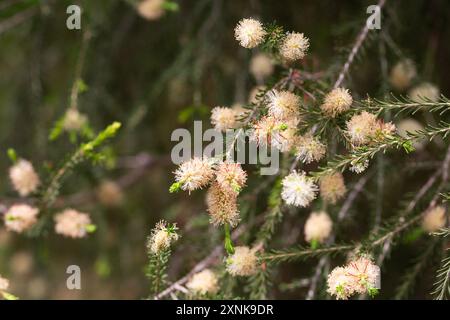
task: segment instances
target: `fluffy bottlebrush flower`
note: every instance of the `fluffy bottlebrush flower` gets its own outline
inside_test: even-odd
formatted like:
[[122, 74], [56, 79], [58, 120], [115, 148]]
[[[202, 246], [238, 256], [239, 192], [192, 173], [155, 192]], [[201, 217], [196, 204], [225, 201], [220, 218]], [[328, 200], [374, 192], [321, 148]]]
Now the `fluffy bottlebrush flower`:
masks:
[[22, 196], [26, 196], [35, 191], [38, 187], [40, 183], [40, 180], [32, 165], [29, 161], [23, 159], [19, 159], [9, 170], [9, 176], [13, 186], [16, 191]]
[[113, 181], [104, 181], [99, 187], [97, 191], [97, 196], [100, 202], [104, 205], [109, 207], [113, 207], [117, 206], [121, 204], [123, 200], [123, 193], [120, 186], [115, 182]]
[[156, 20], [160, 18], [164, 15], [165, 11], [163, 6], [164, 4], [164, 0], [143, 0], [138, 4], [137, 9], [138, 13], [144, 18], [148, 19], [149, 20]]
[[446, 217], [446, 209], [442, 206], [437, 206], [430, 209], [424, 214], [422, 222], [422, 226], [426, 231], [430, 233], [435, 232], [444, 227], [445, 227], [447, 218]]
[[323, 211], [319, 212], [312, 212], [308, 218], [305, 224], [304, 228], [305, 240], [308, 242], [316, 241], [322, 244], [329, 236], [331, 234], [333, 223], [328, 214]]
[[362, 256], [352, 261], [346, 266], [346, 274], [352, 278], [352, 285], [355, 292], [360, 294], [371, 293], [370, 290], [379, 288], [380, 274], [380, 268], [376, 265], [373, 262], [369, 257]]
[[283, 41], [280, 48], [280, 53], [283, 58], [289, 62], [292, 62], [296, 60], [303, 59], [309, 47], [309, 38], [305, 37], [303, 33], [289, 33]]
[[316, 196], [318, 189], [311, 178], [307, 177], [304, 172], [299, 172], [294, 171], [282, 180], [282, 190], [281, 195], [283, 200], [289, 205], [293, 205], [299, 207], [307, 207]]
[[344, 196], [347, 190], [344, 182], [343, 175], [339, 172], [337, 172], [332, 174], [321, 177], [319, 181], [320, 193], [321, 197], [326, 201], [334, 204], [340, 199]]
[[214, 171], [211, 164], [209, 160], [196, 157], [183, 163], [179, 167], [174, 173], [175, 175], [175, 179], [179, 185], [182, 190], [187, 190], [190, 192], [195, 190], [200, 189], [208, 185], [214, 176]]
[[321, 109], [324, 114], [329, 117], [335, 117], [340, 114], [350, 109], [351, 105], [352, 105], [353, 101], [352, 97], [348, 90], [343, 88], [336, 88], [326, 95], [323, 104], [321, 105]]
[[63, 128], [67, 131], [77, 131], [81, 130], [83, 126], [87, 123], [87, 116], [81, 113], [76, 109], [72, 108], [69, 108], [66, 112], [64, 116], [63, 123]]
[[267, 94], [269, 101], [268, 109], [269, 115], [281, 121], [288, 121], [294, 118], [299, 118], [300, 98], [292, 92], [286, 91], [282, 91], [272, 90]]
[[411, 84], [412, 80], [416, 77], [417, 73], [416, 68], [412, 60], [408, 59], [404, 59], [406, 60], [399, 61], [391, 70], [389, 79], [390, 83], [396, 90], [401, 91], [407, 89]]
[[159, 254], [160, 252], [169, 248], [171, 244], [179, 239], [179, 235], [177, 233], [178, 228], [177, 228], [176, 224], [168, 224], [164, 220], [160, 220], [156, 225], [152, 232], [147, 241], [147, 248], [150, 253], [155, 254]]
[[367, 144], [374, 141], [381, 141], [390, 136], [396, 131], [395, 125], [391, 122], [387, 122], [387, 123], [380, 119], [377, 119], [376, 115], [363, 111], [362, 113], [355, 115], [349, 120], [347, 122], [347, 133], [353, 145], [356, 146]]
[[251, 60], [250, 63], [250, 73], [254, 76], [256, 80], [261, 81], [273, 74], [274, 68], [274, 66], [272, 61], [270, 57], [268, 55], [261, 53], [257, 53], [259, 54], [254, 55]]
[[234, 276], [249, 276], [255, 274], [257, 270], [257, 261], [256, 250], [245, 246], [235, 247], [235, 252], [226, 259], [226, 268], [227, 272]]
[[335, 296], [337, 300], [338, 299], [346, 300], [347, 299], [354, 294], [353, 278], [348, 275], [344, 267], [336, 267], [329, 275], [327, 281], [328, 287], [327, 292], [331, 295]]
[[82, 238], [86, 236], [90, 227], [92, 226], [91, 221], [89, 214], [79, 212], [73, 209], [67, 209], [62, 212], [56, 215], [54, 219], [55, 221], [55, 232], [66, 237], [75, 238]]
[[201, 295], [208, 294], [216, 294], [219, 288], [218, 285], [218, 281], [217, 277], [214, 272], [209, 269], [206, 269], [193, 275], [191, 279], [187, 282], [186, 286], [192, 293]]
[[372, 262], [370, 258], [362, 256], [347, 264], [345, 267], [336, 267], [331, 273], [328, 278], [328, 293], [335, 296], [338, 299], [347, 299], [355, 293], [363, 294], [367, 293], [371, 295], [375, 295], [379, 287], [380, 273], [380, 268]]
[[260, 21], [251, 18], [247, 18], [239, 21], [239, 22], [235, 28], [235, 38], [239, 41], [240, 45], [246, 48], [253, 48], [257, 46], [263, 42], [266, 32], [263, 27]]
[[37, 216], [39, 211], [38, 209], [25, 204], [17, 204], [19, 205], [14, 205], [10, 207], [6, 213], [4, 218], [5, 222], [5, 225], [8, 230], [14, 231], [20, 233], [29, 229], [37, 222]]
[[242, 188], [245, 184], [247, 179], [247, 173], [242, 169], [241, 164], [237, 163], [229, 162], [223, 162], [218, 164], [216, 170], [216, 180], [220, 188], [224, 190], [228, 190], [234, 192], [239, 193]]
[[210, 220], [213, 225], [217, 226], [227, 224], [229, 224], [233, 227], [237, 225], [240, 220], [239, 211], [237, 203], [237, 194], [235, 191], [227, 189], [222, 189], [216, 181], [211, 186], [208, 191], [206, 197], [207, 210], [210, 216]]
[[299, 136], [296, 143], [296, 147], [297, 151], [296, 152], [297, 156], [303, 163], [308, 164], [314, 161], [318, 161], [322, 159], [325, 155], [326, 151], [326, 146], [311, 134], [307, 134], [303, 136]]
[[434, 85], [430, 83], [425, 82], [418, 85], [409, 91], [409, 95], [411, 99], [412, 100], [418, 103], [423, 102], [429, 102], [427, 101], [435, 102], [439, 100], [440, 96], [440, 92], [439, 88]]
[[237, 127], [238, 121], [239, 111], [236, 109], [224, 107], [214, 107], [211, 112], [211, 122], [215, 129], [219, 131], [225, 131], [228, 129], [233, 129]]
[[347, 122], [347, 132], [350, 138], [351, 142], [355, 145], [360, 145], [368, 143], [372, 137], [374, 137], [379, 126], [377, 120], [376, 115], [363, 111], [362, 113], [355, 115], [349, 120]]
[[[408, 137], [408, 132], [411, 133], [415, 133], [424, 129], [424, 128], [421, 123], [415, 120], [416, 119], [408, 118], [410, 119], [405, 119], [400, 121], [397, 125], [397, 129], [398, 133], [401, 137], [406, 138]], [[420, 150], [424, 148], [427, 141], [425, 138], [421, 138], [423, 139], [415, 139], [412, 143], [414, 148]]]

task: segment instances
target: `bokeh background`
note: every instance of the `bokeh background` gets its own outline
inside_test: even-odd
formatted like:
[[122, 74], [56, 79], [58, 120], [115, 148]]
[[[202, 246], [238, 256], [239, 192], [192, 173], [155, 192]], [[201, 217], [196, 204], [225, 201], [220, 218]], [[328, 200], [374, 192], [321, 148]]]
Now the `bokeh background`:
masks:
[[[11, 280], [11, 292], [22, 298], [35, 299], [137, 299], [148, 296], [148, 285], [144, 273], [146, 261], [145, 241], [155, 223], [162, 218], [179, 224], [182, 237], [175, 249], [169, 268], [169, 277], [173, 280], [186, 272], [221, 240], [221, 232], [209, 227], [202, 194], [168, 194], [175, 166], [170, 162], [171, 132], [180, 126], [191, 130], [193, 120], [204, 120], [204, 126], [209, 126], [209, 111], [215, 106], [247, 102], [250, 91], [257, 83], [248, 70], [253, 51], [240, 48], [233, 35], [234, 26], [242, 17], [257, 17], [266, 22], [275, 21], [286, 29], [303, 32], [311, 39], [310, 53], [303, 63], [317, 71], [340, 66], [367, 16], [365, 9], [376, 1], [291, 0], [287, 1], [252, 0], [177, 0], [178, 10], [168, 12], [158, 19], [151, 21], [139, 15], [134, 1], [112, 0], [41, 0], [0, 0], [0, 173], [0, 205], [5, 206], [18, 199], [8, 180], [9, 161], [5, 151], [11, 146], [23, 157], [32, 161], [42, 178], [75, 147], [66, 135], [51, 143], [48, 138], [49, 131], [66, 110], [83, 46], [86, 51], [80, 74], [88, 89], [79, 95], [78, 108], [89, 117], [90, 124], [97, 132], [113, 121], [120, 121], [124, 127], [110, 145], [111, 162], [101, 168], [83, 163], [65, 182], [55, 208], [75, 207], [91, 214], [99, 230], [84, 240], [74, 240], [58, 237], [50, 230], [36, 238], [9, 233], [0, 225], [0, 273]], [[450, 26], [450, 2], [445, 0], [388, 1], [380, 23], [387, 45], [380, 47], [378, 37], [369, 38], [362, 54], [352, 68], [348, 84], [355, 97], [375, 96], [387, 88], [380, 69], [382, 65], [389, 68], [402, 57], [409, 57], [416, 63], [420, 77], [437, 85], [448, 98], [450, 91]], [[394, 285], [412, 254], [400, 248], [401, 254], [387, 264], [391, 279], [382, 279], [383, 289]], [[106, 204], [99, 200], [98, 189], [105, 181], [115, 181], [121, 187], [122, 197], [120, 203]], [[66, 267], [71, 264], [80, 265], [82, 272], [82, 290], [69, 291], [66, 287]], [[66, 7], [77, 3], [82, 9], [81, 30], [68, 30]], [[300, 276], [303, 268], [287, 264], [277, 276], [281, 282]], [[431, 273], [418, 283], [415, 298], [425, 297], [435, 273]], [[410, 186], [403, 186], [401, 179], [394, 180], [398, 194], [391, 194], [386, 207], [393, 205]], [[370, 207], [371, 194], [365, 194], [356, 204], [360, 211]], [[298, 293], [278, 291], [277, 298], [298, 298]], [[90, 34], [89, 40], [82, 40], [86, 33]]]

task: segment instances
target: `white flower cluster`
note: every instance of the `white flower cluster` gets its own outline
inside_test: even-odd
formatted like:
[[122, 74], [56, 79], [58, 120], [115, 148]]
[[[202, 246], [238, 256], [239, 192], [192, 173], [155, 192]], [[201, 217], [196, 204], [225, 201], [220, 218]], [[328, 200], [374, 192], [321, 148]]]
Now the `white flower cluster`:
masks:
[[380, 278], [380, 268], [371, 261], [370, 257], [362, 256], [347, 264], [345, 267], [338, 267], [333, 270], [328, 277], [328, 293], [335, 296], [338, 299], [347, 299], [355, 294], [368, 294], [372, 296], [378, 293]]

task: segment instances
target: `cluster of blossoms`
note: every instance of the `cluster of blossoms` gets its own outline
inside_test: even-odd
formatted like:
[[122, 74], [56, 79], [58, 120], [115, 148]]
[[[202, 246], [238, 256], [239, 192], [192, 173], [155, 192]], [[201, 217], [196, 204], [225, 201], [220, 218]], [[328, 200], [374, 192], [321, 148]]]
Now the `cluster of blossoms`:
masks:
[[228, 224], [232, 226], [236, 226], [240, 220], [237, 199], [239, 193], [245, 185], [248, 176], [239, 163], [229, 162], [228, 161], [216, 163], [211, 159], [194, 158], [181, 164], [175, 172], [176, 183], [170, 189], [174, 191], [180, 188], [184, 190], [192, 191], [210, 185], [209, 189], [206, 196], [207, 209], [211, 219], [211, 223], [217, 226]]
[[438, 231], [440, 229], [445, 227], [447, 222], [446, 209], [442, 206], [436, 206], [432, 208], [431, 208], [424, 213], [423, 215], [422, 226], [424, 230], [430, 233]]
[[377, 118], [375, 114], [372, 114], [364, 110], [362, 113], [354, 115], [351, 119], [347, 121], [347, 133], [349, 137], [351, 142], [354, 146], [358, 146], [370, 144], [372, 142], [381, 141], [390, 136], [395, 132], [396, 128], [394, 124], [390, 122], [386, 123], [382, 120]]
[[314, 182], [312, 178], [306, 176], [305, 172], [299, 172], [294, 171], [291, 173], [282, 180], [282, 188], [281, 197], [288, 205], [292, 205], [298, 207], [306, 207], [317, 197], [318, 188]]
[[81, 238], [85, 237], [90, 232], [95, 231], [95, 225], [92, 224], [89, 214], [79, 212], [73, 209], [67, 209], [62, 212], [54, 216], [55, 224], [55, 232], [66, 237], [73, 238]]
[[[69, 209], [55, 216], [55, 232], [64, 236], [75, 238], [80, 238], [85, 237], [87, 233], [95, 231], [95, 226], [91, 222], [89, 215], [72, 209]], [[31, 163], [25, 159], [20, 159], [10, 168], [9, 173], [10, 179], [15, 190], [22, 196], [27, 196], [36, 191], [40, 184], [40, 180]], [[30, 229], [36, 224], [38, 217], [39, 209], [26, 204], [15, 204], [10, 207], [5, 214], [4, 219], [6, 228], [11, 231], [22, 233]], [[79, 127], [72, 124], [66, 129], [75, 130]]]
[[369, 257], [362, 256], [350, 262], [345, 267], [337, 267], [332, 271], [328, 277], [328, 293], [335, 296], [338, 299], [347, 299], [355, 294], [368, 294], [372, 297], [378, 293], [380, 278], [380, 268], [376, 265], [373, 262]]
[[227, 272], [234, 276], [251, 276], [257, 272], [258, 263], [256, 253], [257, 249], [244, 246], [239, 246], [234, 248], [235, 249], [234, 253], [226, 258], [226, 268]]
[[[240, 20], [235, 29], [235, 37], [242, 47], [250, 49], [258, 46], [264, 43], [267, 39], [269, 35], [260, 21], [250, 18]], [[279, 54], [282, 59], [287, 62], [293, 62], [304, 58], [309, 47], [309, 39], [302, 34], [304, 33], [291, 32], [284, 34], [279, 47]]]
[[218, 292], [219, 288], [218, 279], [216, 275], [211, 269], [206, 269], [193, 275], [191, 279], [187, 282], [186, 286], [190, 291], [193, 295], [199, 295], [214, 294]]
[[319, 243], [323, 243], [330, 235], [332, 230], [333, 224], [331, 219], [328, 214], [324, 210], [319, 212], [312, 212], [308, 218], [305, 224], [304, 229], [305, 240], [312, 244]]
[[169, 249], [171, 244], [179, 239], [179, 236], [177, 232], [178, 228], [177, 228], [176, 224], [169, 224], [162, 220], [157, 223], [147, 241], [147, 248], [149, 253], [157, 255], [163, 251]]

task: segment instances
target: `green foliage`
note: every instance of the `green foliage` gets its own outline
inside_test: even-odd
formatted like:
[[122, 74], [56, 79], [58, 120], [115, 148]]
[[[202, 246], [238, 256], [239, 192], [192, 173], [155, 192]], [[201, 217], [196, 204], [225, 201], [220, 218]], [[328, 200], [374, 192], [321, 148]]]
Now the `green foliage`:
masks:
[[146, 273], [147, 278], [149, 279], [150, 285], [150, 298], [158, 293], [163, 290], [167, 282], [167, 273], [166, 275], [167, 266], [171, 252], [169, 248], [156, 254], [150, 252], [148, 258], [148, 263]]

